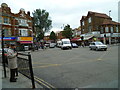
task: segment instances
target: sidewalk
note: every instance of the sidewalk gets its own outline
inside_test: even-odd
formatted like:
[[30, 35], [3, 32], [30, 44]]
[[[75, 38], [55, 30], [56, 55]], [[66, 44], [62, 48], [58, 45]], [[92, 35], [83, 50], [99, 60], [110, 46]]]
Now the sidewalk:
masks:
[[[29, 88], [30, 89], [31, 88], [32, 90], [32, 84], [31, 80], [26, 77], [23, 75], [19, 73], [19, 76], [17, 78], [17, 82], [10, 82], [9, 79], [9, 75], [10, 77], [9, 73], [9, 69], [6, 68], [7, 77], [5, 79], [4, 76], [3, 72], [4, 74], [3, 69], [3, 68], [1, 64], [0, 65], [0, 90], [3, 88]], [[42, 86], [36, 83], [35, 82], [35, 87], [38, 88], [44, 88]]]

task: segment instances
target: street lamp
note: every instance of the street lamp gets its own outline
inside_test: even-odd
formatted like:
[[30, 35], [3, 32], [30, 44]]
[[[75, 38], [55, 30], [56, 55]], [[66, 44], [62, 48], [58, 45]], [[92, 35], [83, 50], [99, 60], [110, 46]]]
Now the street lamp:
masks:
[[[111, 45], [112, 39], [112, 32], [110, 30], [109, 42], [110, 46]], [[109, 10], [109, 18], [110, 16], [111, 10]]]

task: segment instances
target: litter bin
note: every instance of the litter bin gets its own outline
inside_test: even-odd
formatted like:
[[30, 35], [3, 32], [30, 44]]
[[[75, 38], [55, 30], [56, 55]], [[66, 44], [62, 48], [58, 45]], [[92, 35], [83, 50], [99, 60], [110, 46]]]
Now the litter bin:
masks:
[[25, 51], [30, 49], [29, 48], [28, 46], [24, 46], [24, 49]]

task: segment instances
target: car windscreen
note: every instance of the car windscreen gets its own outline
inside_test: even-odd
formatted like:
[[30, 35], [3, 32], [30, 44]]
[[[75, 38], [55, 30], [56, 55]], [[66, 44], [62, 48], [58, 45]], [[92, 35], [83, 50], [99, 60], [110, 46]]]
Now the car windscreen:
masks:
[[99, 42], [95, 42], [96, 45], [103, 45], [103, 43]]
[[63, 44], [70, 44], [70, 42], [68, 41], [63, 41]]

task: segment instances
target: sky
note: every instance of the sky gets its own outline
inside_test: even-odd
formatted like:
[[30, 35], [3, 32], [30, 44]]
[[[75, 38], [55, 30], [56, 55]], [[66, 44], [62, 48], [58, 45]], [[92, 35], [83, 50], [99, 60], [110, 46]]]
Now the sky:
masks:
[[7, 3], [7, 4], [11, 9], [12, 13], [18, 13], [21, 8], [24, 8], [26, 12], [29, 11], [31, 12], [31, 16], [32, 16], [32, 12], [37, 9], [45, 9], [48, 13], [49, 11], [49, 15], [52, 21], [52, 29], [49, 31], [59, 31], [63, 30], [64, 26], [68, 24], [70, 25], [72, 29], [77, 28], [80, 26], [80, 20], [82, 16], [86, 16], [89, 10], [90, 11], [102, 13], [106, 13], [105, 14], [109, 15], [109, 12], [111, 9], [110, 16], [113, 20], [114, 21], [118, 21], [118, 3], [120, 0], [0, 0], [0, 6], [3, 3]]

